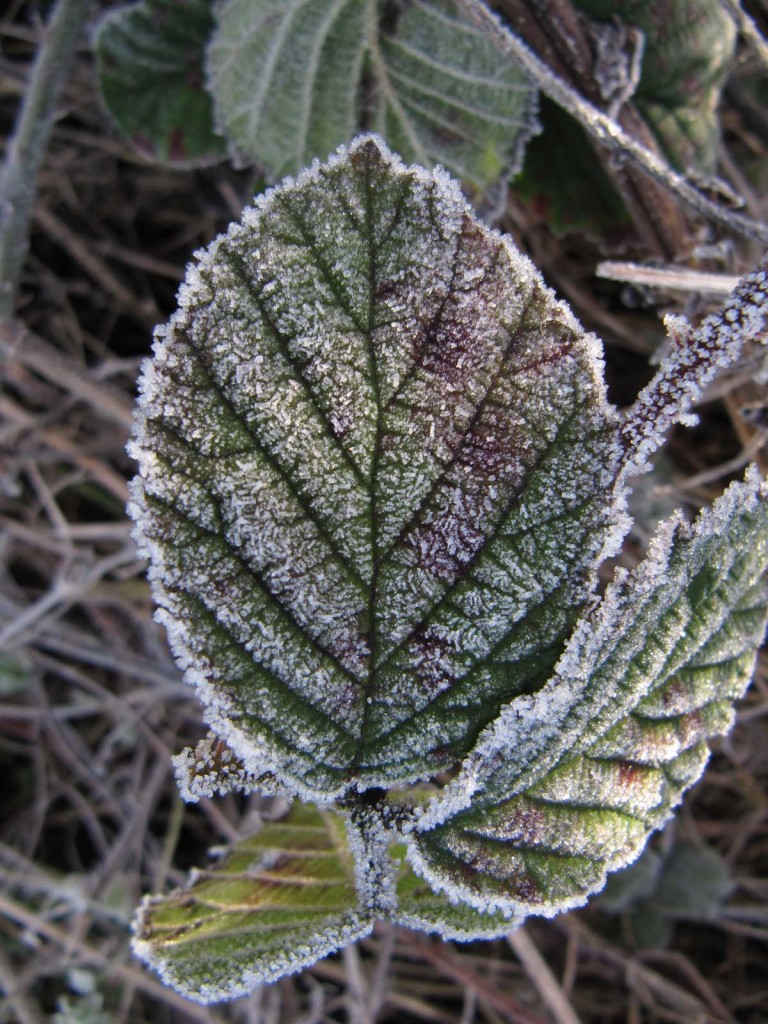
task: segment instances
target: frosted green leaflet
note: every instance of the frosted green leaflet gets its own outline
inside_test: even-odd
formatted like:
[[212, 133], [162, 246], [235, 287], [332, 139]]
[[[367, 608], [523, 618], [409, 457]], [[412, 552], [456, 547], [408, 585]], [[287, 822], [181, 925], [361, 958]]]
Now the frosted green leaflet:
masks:
[[[593, 612], [596, 568], [623, 537], [623, 445], [618, 416], [605, 400], [600, 349], [508, 240], [477, 223], [456, 185], [444, 172], [407, 168], [375, 137], [364, 137], [329, 161], [267, 193], [190, 269], [176, 316], [159, 332], [154, 361], [145, 367], [133, 452], [140, 463], [133, 508], [140, 540], [151, 559], [154, 592], [176, 656], [204, 701], [208, 723], [233, 753], [224, 782], [336, 805], [346, 819], [349, 851], [340, 853], [355, 884], [332, 909], [331, 945], [311, 940], [322, 904], [279, 872], [271, 880], [276, 900], [299, 916], [249, 962], [214, 968], [208, 954], [232, 932], [232, 912], [246, 912], [245, 932], [262, 927], [239, 897], [209, 917], [204, 893], [194, 885], [177, 920], [178, 896], [149, 903], [140, 922], [139, 950], [196, 999], [218, 998], [305, 964], [364, 931], [377, 915], [462, 937], [497, 934], [530, 912], [551, 913], [584, 900], [611, 868], [632, 858], [704, 766], [706, 737], [728, 728], [730, 702], [747, 683], [765, 615], [766, 514], [763, 489], [754, 477], [724, 498], [690, 536], [680, 522], [665, 526], [647, 562], [631, 579], [620, 578]], [[211, 793], [223, 773], [188, 756], [179, 760], [189, 793]], [[390, 864], [393, 843], [417, 872]], [[639, 418], [638, 445], [657, 444]], [[456, 777], [440, 790], [434, 778], [447, 769]], [[167, 908], [175, 927], [162, 931]], [[671, 645], [676, 661], [657, 655]]]

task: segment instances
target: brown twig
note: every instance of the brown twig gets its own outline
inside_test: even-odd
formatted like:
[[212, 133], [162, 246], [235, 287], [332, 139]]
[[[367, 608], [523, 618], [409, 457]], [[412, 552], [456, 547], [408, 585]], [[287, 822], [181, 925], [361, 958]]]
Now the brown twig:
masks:
[[[490, 6], [500, 11], [515, 31], [565, 85], [601, 110], [607, 102], [596, 79], [598, 59], [585, 17], [574, 6], [571, 0], [557, 0], [544, 4], [532, 4], [524, 0], [493, 0]], [[587, 135], [606, 173], [623, 199], [637, 233], [648, 253], [667, 259], [687, 250], [692, 233], [692, 224], [669, 189], [636, 169], [615, 159], [615, 154]], [[652, 133], [628, 96], [624, 96], [617, 109], [610, 111], [620, 127], [649, 151], [660, 157], [660, 150]]]
[[85, 368], [76, 364], [47, 342], [30, 331], [21, 323], [8, 321], [0, 323], [0, 357], [6, 360], [13, 360], [57, 387], [66, 391], [75, 398], [85, 402], [106, 419], [127, 431], [132, 423], [132, 405], [125, 396], [102, 383], [92, 383]]

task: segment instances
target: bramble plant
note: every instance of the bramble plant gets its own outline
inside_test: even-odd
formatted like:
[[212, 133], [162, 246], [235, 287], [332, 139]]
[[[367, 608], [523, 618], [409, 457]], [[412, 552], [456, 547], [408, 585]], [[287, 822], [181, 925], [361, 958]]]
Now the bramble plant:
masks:
[[630, 524], [626, 503], [629, 477], [646, 470], [668, 427], [687, 418], [703, 387], [752, 340], [764, 339], [768, 309], [768, 273], [764, 262], [699, 329], [672, 317], [670, 351], [634, 405], [621, 416], [606, 400], [601, 349], [508, 239], [479, 222], [447, 172], [405, 166], [377, 136], [368, 135], [263, 195], [190, 267], [173, 320], [158, 330], [154, 359], [144, 367], [132, 452], [140, 464], [131, 508], [171, 647], [206, 708], [212, 738], [176, 758], [179, 781], [188, 799], [234, 789], [297, 797], [286, 820], [268, 824], [211, 867], [195, 873], [187, 890], [147, 899], [139, 914], [135, 947], [172, 986], [203, 1002], [235, 996], [305, 965], [369, 932], [378, 917], [461, 940], [505, 934], [533, 914], [552, 916], [602, 888], [607, 873], [633, 860], [707, 764], [709, 738], [731, 728], [733, 702], [748, 684], [768, 611], [768, 489], [754, 468], [690, 525], [678, 513], [660, 526], [641, 565], [598, 589], [598, 569], [621, 545]]

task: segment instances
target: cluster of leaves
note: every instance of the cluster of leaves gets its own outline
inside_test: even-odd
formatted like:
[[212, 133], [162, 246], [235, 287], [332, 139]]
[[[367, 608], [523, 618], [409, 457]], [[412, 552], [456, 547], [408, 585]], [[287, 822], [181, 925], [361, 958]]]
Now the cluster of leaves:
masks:
[[[717, 108], [722, 88], [734, 60], [737, 31], [723, 4], [704, 3], [699, 0], [678, 0], [672, 3], [650, 3], [645, 0], [625, 0], [620, 6], [621, 22], [642, 33], [642, 68], [634, 98], [673, 164], [681, 169], [694, 168], [710, 174], [715, 173], [719, 132]], [[607, 23], [617, 14], [617, 5], [601, 0], [576, 0], [577, 7], [596, 22]]]
[[624, 421], [606, 400], [600, 348], [508, 239], [479, 223], [446, 172], [407, 167], [376, 137], [369, 136], [264, 195], [190, 267], [172, 322], [158, 329], [154, 359], [144, 367], [132, 452], [140, 464], [131, 507], [175, 657], [198, 690], [217, 741], [177, 760], [183, 787], [192, 796], [238, 787], [301, 798], [286, 822], [267, 826], [181, 892], [147, 901], [139, 917], [137, 948], [174, 986], [202, 1001], [230, 996], [304, 965], [369, 930], [378, 916], [462, 939], [500, 934], [533, 914], [551, 915], [584, 902], [612, 870], [631, 861], [705, 767], [708, 737], [727, 731], [762, 638], [768, 604], [768, 488], [753, 471], [690, 526], [677, 514], [661, 526], [643, 563], [598, 594], [597, 569], [627, 533], [626, 475], [640, 470], [722, 359], [736, 358], [742, 338], [764, 333], [768, 311], [768, 275], [762, 266], [696, 334], [675, 320], [678, 342]]
[[[472, 23], [453, 0], [224, 0], [145, 0], [110, 13], [97, 33], [96, 50], [105, 104], [122, 132], [145, 156], [182, 165], [221, 159], [227, 151], [239, 163], [255, 163], [271, 182], [300, 169], [366, 129], [379, 133], [405, 159], [428, 167], [439, 163], [460, 178], [475, 202], [520, 170], [527, 143], [535, 130], [536, 88]], [[716, 0], [624, 0], [620, 5], [581, 0], [575, 6], [594, 21], [595, 68], [608, 105], [631, 63], [642, 64], [636, 101], [674, 164], [712, 172], [718, 131], [715, 109], [735, 45], [735, 26]], [[580, 130], [565, 113], [544, 109], [545, 138], [535, 146], [521, 187], [559, 211], [582, 178], [589, 183], [575, 203], [587, 202], [597, 175], [601, 197], [613, 192]], [[616, 17], [634, 34], [635, 58], [622, 52], [614, 37]], [[614, 197], [612, 216], [622, 212], [619, 198]]]
[[163, 161], [192, 163], [221, 158], [226, 146], [238, 163], [256, 163], [271, 181], [297, 171], [366, 128], [379, 132], [406, 158], [429, 166], [439, 162], [460, 176], [480, 197], [496, 180], [518, 169], [524, 144], [534, 129], [535, 92], [524, 77], [467, 20], [451, 0], [418, 0], [404, 5], [388, 0], [233, 0], [214, 6], [210, 0], [145, 0], [110, 14], [97, 33], [96, 50], [103, 96], [119, 127], [143, 152]]

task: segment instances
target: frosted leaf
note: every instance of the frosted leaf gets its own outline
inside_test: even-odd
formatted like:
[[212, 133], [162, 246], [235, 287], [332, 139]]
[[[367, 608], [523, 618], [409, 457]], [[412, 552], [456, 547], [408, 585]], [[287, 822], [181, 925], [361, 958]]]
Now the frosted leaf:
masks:
[[497, 179], [518, 169], [524, 146], [534, 129], [535, 92], [522, 73], [469, 23], [454, 0], [414, 0], [404, 5], [376, 0], [227, 0], [217, 12], [218, 28], [209, 48], [209, 80], [219, 125], [241, 157], [258, 163], [273, 179], [294, 172], [348, 140], [363, 128], [377, 130], [406, 158], [426, 165], [443, 164], [482, 195]]
[[768, 599], [768, 488], [752, 470], [744, 484], [735, 484], [689, 528], [679, 516], [663, 524], [644, 563], [631, 575], [619, 575], [598, 608], [579, 623], [551, 681], [534, 697], [511, 702], [482, 738], [456, 779], [429, 807], [409, 839], [409, 856], [417, 872], [441, 892], [478, 908], [550, 915], [581, 903], [604, 884], [606, 873], [635, 859], [651, 831], [662, 824], [687, 788], [700, 777], [708, 757], [707, 738], [728, 731], [732, 723], [732, 703], [746, 689], [764, 632]]
[[100, 24], [95, 41], [95, 53], [102, 98], [110, 114], [123, 134], [139, 152], [158, 161], [179, 166], [191, 166], [215, 162], [225, 156], [226, 144], [214, 131], [211, 99], [204, 87], [203, 74], [204, 48], [213, 29], [212, 0], [143, 0], [109, 12]]
[[347, 791], [414, 781], [458, 764], [505, 703], [538, 690], [550, 676], [574, 621], [594, 588], [594, 568], [617, 535], [618, 419], [605, 398], [600, 347], [544, 285], [534, 267], [505, 238], [476, 222], [458, 187], [444, 172], [407, 168], [374, 137], [364, 137], [329, 161], [271, 191], [197, 258], [180, 293], [180, 311], [158, 332], [154, 359], [144, 367], [132, 452], [140, 463], [131, 506], [140, 542], [150, 558], [153, 590], [176, 657], [207, 706], [207, 721], [254, 777], [270, 773], [279, 784], [309, 799], [328, 801]]
[[264, 825], [259, 834], [239, 842], [219, 863], [192, 873], [188, 888], [145, 900], [135, 924], [134, 951], [159, 972], [163, 980], [196, 1002], [208, 1003], [248, 993], [256, 985], [299, 970], [369, 932], [373, 922], [360, 910], [354, 880], [353, 862], [346, 841], [343, 819], [296, 803], [285, 820]]

